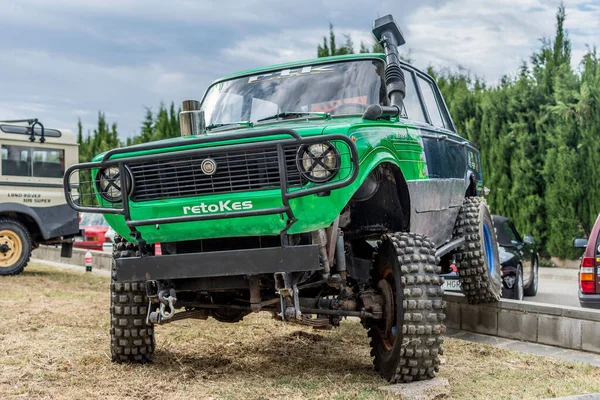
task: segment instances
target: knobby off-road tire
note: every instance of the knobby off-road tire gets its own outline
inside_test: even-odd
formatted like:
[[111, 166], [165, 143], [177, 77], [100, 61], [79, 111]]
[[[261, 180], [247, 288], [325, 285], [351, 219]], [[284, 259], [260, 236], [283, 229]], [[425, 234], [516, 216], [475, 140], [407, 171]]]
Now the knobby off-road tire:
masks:
[[147, 324], [146, 319], [148, 308], [148, 300], [146, 295], [144, 282], [116, 282], [117, 269], [115, 260], [119, 258], [132, 257], [139, 255], [139, 249], [137, 245], [128, 242], [116, 234], [114, 241], [112, 269], [110, 289], [111, 295], [111, 303], [110, 307], [111, 321], [110, 333], [111, 337], [111, 353], [113, 362], [124, 363], [145, 363], [151, 361], [155, 345], [153, 324]]
[[32, 250], [32, 238], [27, 228], [19, 221], [7, 218], [0, 218], [0, 250], [7, 250], [5, 251], [0, 251], [0, 275], [17, 275], [23, 272], [24, 268], [29, 262]]
[[494, 227], [488, 207], [484, 199], [480, 197], [469, 197], [464, 200], [458, 216], [453, 233], [454, 238], [465, 237], [466, 243], [455, 252], [455, 257], [462, 291], [469, 303], [474, 304], [499, 301], [502, 293], [501, 266], [499, 259], [497, 240]]
[[439, 369], [439, 357], [443, 352], [441, 345], [443, 341], [442, 335], [445, 330], [444, 321], [445, 302], [443, 298], [443, 278], [439, 277], [440, 269], [436, 264], [435, 247], [431, 241], [423, 236], [410, 233], [396, 233], [383, 236], [378, 245], [374, 258], [373, 278], [375, 285], [381, 280], [385, 280], [393, 291], [394, 304], [393, 320], [391, 332], [386, 332], [386, 321], [373, 322], [369, 327], [370, 346], [375, 368], [389, 382], [408, 382], [433, 378]]

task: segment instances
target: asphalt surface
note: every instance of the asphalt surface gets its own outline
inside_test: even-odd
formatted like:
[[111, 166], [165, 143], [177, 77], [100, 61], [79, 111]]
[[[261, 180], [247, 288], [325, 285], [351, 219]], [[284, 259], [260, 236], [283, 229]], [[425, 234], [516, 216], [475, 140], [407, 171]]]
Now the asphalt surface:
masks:
[[567, 306], [572, 306], [579, 307], [578, 294], [578, 269], [550, 268], [540, 268], [540, 277], [538, 290], [538, 294], [533, 297], [526, 297], [525, 300], [530, 301]]

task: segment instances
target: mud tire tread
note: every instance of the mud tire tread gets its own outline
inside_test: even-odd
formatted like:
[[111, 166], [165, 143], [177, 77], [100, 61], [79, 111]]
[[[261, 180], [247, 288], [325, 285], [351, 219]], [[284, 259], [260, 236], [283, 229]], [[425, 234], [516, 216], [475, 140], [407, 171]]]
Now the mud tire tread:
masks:
[[111, 341], [111, 351], [112, 361], [118, 363], [144, 363], [151, 362], [155, 346], [154, 329], [153, 324], [147, 324], [146, 319], [148, 308], [148, 301], [146, 294], [144, 282], [116, 282], [116, 275], [117, 269], [115, 260], [119, 258], [132, 257], [139, 255], [139, 247], [135, 244], [129, 242], [115, 234], [114, 242], [110, 289], [111, 299], [110, 307], [111, 323], [110, 331]]
[[394, 233], [383, 236], [374, 255], [374, 262], [379, 252], [393, 250], [398, 261], [394, 268], [399, 268], [403, 290], [403, 315], [401, 336], [396, 337], [402, 340], [399, 357], [386, 360], [382, 357], [380, 333], [376, 326], [370, 326], [368, 333], [374, 366], [390, 383], [398, 383], [432, 379], [439, 370], [440, 360], [439, 355], [444, 354], [442, 349], [446, 303], [443, 299], [443, 278], [438, 275], [442, 270], [437, 264], [435, 245], [425, 236], [412, 233]]
[[[496, 267], [494, 277], [492, 277], [485, 263], [485, 255], [480, 234], [480, 227], [482, 223], [481, 212], [484, 206], [488, 216], [487, 204], [482, 197], [469, 197], [465, 198], [457, 219], [453, 233], [453, 238], [465, 237], [466, 243], [454, 252], [462, 292], [470, 304], [475, 304], [495, 302], [500, 299], [502, 292], [502, 286], [500, 272], [500, 264], [497, 249], [495, 232], [492, 236], [493, 246], [496, 250], [494, 255]], [[494, 230], [493, 224], [489, 227]]]

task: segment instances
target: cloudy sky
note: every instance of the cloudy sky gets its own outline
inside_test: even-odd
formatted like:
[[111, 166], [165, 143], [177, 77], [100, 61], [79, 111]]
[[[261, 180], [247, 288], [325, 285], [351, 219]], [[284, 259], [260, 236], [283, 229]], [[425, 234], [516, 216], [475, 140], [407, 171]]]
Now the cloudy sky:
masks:
[[[0, 37], [0, 119], [39, 117], [46, 126], [74, 129], [80, 117], [86, 130], [93, 128], [98, 110], [103, 110], [110, 122], [117, 122], [122, 138], [138, 133], [145, 106], [156, 110], [161, 101], [179, 103], [184, 99], [199, 99], [210, 82], [222, 75], [240, 70], [293, 60], [311, 58], [316, 55], [316, 47], [332, 21], [337, 32], [350, 34], [356, 46], [362, 41], [371, 44], [370, 28], [374, 17], [392, 13], [403, 29], [416, 66], [463, 67], [493, 83], [505, 73], [514, 73], [539, 45], [539, 38], [553, 35], [554, 15], [561, 0], [338, 0], [293, 2], [278, 0], [221, 0], [0, 0], [2, 15], [2, 33]], [[586, 45], [600, 44], [600, 0], [564, 0], [568, 13], [567, 26], [573, 46], [574, 66], [586, 51]]]

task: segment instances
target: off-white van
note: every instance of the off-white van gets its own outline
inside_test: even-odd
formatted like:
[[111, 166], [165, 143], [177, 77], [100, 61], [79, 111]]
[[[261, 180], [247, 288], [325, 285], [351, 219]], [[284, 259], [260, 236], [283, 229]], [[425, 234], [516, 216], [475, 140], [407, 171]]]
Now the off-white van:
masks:
[[78, 146], [75, 135], [69, 130], [44, 128], [37, 119], [0, 122], [0, 275], [12, 275], [21, 273], [29, 260], [32, 249], [41, 244], [62, 244], [62, 256], [70, 257], [74, 238], [79, 232], [77, 213], [66, 204], [62, 182], [65, 169], [78, 161]]

